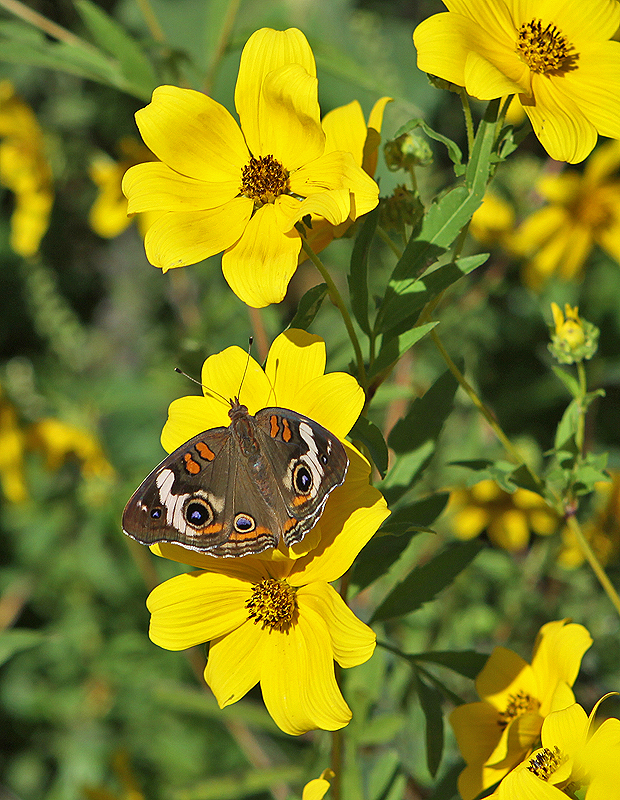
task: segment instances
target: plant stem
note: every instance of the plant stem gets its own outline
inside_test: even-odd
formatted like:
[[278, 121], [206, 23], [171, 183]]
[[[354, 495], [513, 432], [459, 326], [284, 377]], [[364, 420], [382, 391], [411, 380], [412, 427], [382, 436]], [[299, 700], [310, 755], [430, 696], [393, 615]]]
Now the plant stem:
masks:
[[583, 553], [591, 567], [603, 589], [620, 616], [620, 598], [610, 581], [584, 535], [578, 522], [574, 515], [570, 515], [567, 519], [568, 526], [575, 536]]
[[330, 298], [341, 314], [355, 352], [358, 374], [358, 380], [362, 388], [366, 389], [366, 372], [362, 353], [358, 338], [355, 331], [351, 317], [337, 288], [332, 278], [322, 262], [314, 252], [303, 236], [301, 238], [303, 249], [320, 273], [327, 285]]
[[579, 414], [576, 435], [576, 443], [580, 459], [583, 453], [585, 438], [585, 423], [586, 409], [584, 406], [584, 401], [587, 390], [587, 385], [585, 369], [583, 361], [578, 361], [577, 365], [579, 388], [579, 394], [577, 398], [579, 405]]
[[97, 50], [90, 43], [74, 34], [70, 31], [45, 17], [27, 6], [18, 0], [0, 0], [0, 7], [4, 8], [11, 13], [32, 25], [58, 41], [90, 51]]
[[469, 157], [471, 155], [475, 139], [474, 130], [473, 119], [468, 97], [464, 88], [460, 88], [459, 92], [464, 114], [466, 127]]
[[137, 0], [139, 6], [152, 38], [157, 42], [161, 44], [166, 43], [166, 36], [151, 5], [150, 0]]

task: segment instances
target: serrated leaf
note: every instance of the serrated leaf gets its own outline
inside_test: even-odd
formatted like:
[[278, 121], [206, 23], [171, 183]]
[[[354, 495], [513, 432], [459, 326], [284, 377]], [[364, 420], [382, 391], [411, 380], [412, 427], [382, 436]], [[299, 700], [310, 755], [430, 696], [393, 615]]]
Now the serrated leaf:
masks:
[[369, 335], [371, 331], [368, 313], [368, 260], [370, 249], [376, 229], [379, 216], [379, 205], [373, 211], [368, 214], [356, 238], [351, 257], [348, 281], [351, 305], [355, 318], [363, 331]]
[[0, 665], [6, 662], [17, 653], [35, 646], [41, 643], [45, 638], [45, 634], [37, 630], [23, 629], [11, 629], [3, 631], [0, 635]]
[[368, 379], [372, 380], [399, 360], [402, 355], [406, 352], [417, 342], [438, 324], [438, 321], [433, 321], [408, 330], [400, 334], [384, 335], [380, 349], [378, 354], [370, 369]]
[[473, 680], [475, 679], [482, 670], [488, 659], [488, 655], [471, 650], [466, 651], [443, 651], [427, 652], [416, 654], [407, 654], [407, 657], [415, 661], [422, 661], [434, 663], [448, 668], [455, 672]]
[[310, 325], [313, 321], [327, 293], [327, 284], [321, 283], [311, 288], [304, 294], [300, 300], [294, 317], [287, 328], [297, 328], [307, 330]]
[[425, 728], [427, 755], [427, 765], [430, 773], [434, 777], [440, 765], [443, 752], [444, 738], [444, 733], [442, 703], [442, 695], [435, 687], [428, 684], [418, 675], [417, 687], [421, 706], [426, 722]]
[[411, 120], [400, 128], [394, 135], [394, 139], [419, 127], [421, 128], [428, 137], [442, 144], [446, 147], [449, 156], [455, 167], [455, 175], [458, 177], [464, 173], [465, 169], [462, 152], [458, 145], [454, 141], [432, 129], [422, 118], [417, 118]]
[[385, 475], [388, 464], [388, 448], [382, 433], [378, 427], [366, 417], [360, 416], [351, 430], [349, 435], [353, 441], [358, 440], [367, 447], [373, 462], [383, 479]]
[[460, 572], [465, 569], [482, 549], [482, 544], [478, 541], [474, 541], [452, 543], [425, 564], [413, 569], [405, 579], [396, 585], [372, 615], [371, 622], [381, 621], [409, 613], [435, 598], [438, 593], [449, 585]]
[[102, 8], [89, 0], [76, 0], [76, 6], [93, 40], [106, 52], [118, 60], [122, 75], [135, 87], [148, 97], [158, 83], [153, 66], [139, 45], [119, 23], [105, 12]]

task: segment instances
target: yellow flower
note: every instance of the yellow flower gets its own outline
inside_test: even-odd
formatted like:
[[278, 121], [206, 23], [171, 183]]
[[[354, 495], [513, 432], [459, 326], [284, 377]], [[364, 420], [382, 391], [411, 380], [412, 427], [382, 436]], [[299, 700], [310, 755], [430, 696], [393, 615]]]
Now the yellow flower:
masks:
[[449, 12], [435, 15], [423, 21], [414, 32], [419, 68], [465, 88], [470, 95], [482, 100], [516, 94], [529, 118], [538, 139], [553, 159], [576, 163], [584, 160], [595, 146], [598, 134], [620, 139], [620, 42], [610, 41], [620, 25], [620, 4], [615, 0], [590, 0], [585, 14], [583, 4], [550, 0], [444, 0]]
[[571, 687], [575, 681], [583, 655], [593, 641], [583, 626], [563, 620], [543, 624], [537, 636], [531, 665], [511, 650], [501, 647], [496, 647], [476, 680], [476, 689], [482, 701], [458, 706], [449, 717], [459, 748], [467, 765], [459, 776], [458, 787], [463, 800], [471, 800], [483, 790], [495, 784], [528, 755], [538, 739], [543, 721], [551, 711], [566, 708], [575, 702]]
[[566, 796], [575, 797], [577, 792], [587, 787], [583, 800], [611, 800], [618, 795], [620, 783], [620, 720], [613, 718], [606, 719], [596, 730], [592, 730], [595, 713], [601, 700], [588, 718], [583, 708], [575, 703], [567, 708], [550, 713], [543, 723], [541, 733], [542, 747], [507, 775], [493, 795], [501, 800], [566, 800]]
[[557, 524], [557, 517], [538, 494], [519, 487], [513, 494], [504, 491], [491, 479], [482, 481], [468, 489], [459, 489], [451, 492], [449, 508], [453, 511], [452, 524], [453, 532], [460, 539], [467, 540], [476, 537], [486, 529], [490, 540], [496, 545], [511, 552], [518, 552], [527, 546], [531, 530], [540, 535], [550, 535], [555, 531]]
[[598, 347], [599, 329], [590, 322], [580, 319], [578, 313], [578, 307], [572, 307], [566, 303], [564, 314], [556, 303], [552, 302], [551, 307], [555, 328], [551, 333], [551, 342], [548, 346], [551, 353], [560, 363], [570, 364], [592, 358]]
[[[95, 233], [105, 238], [113, 238], [123, 232], [132, 222], [132, 217], [128, 216], [128, 204], [121, 187], [123, 176], [130, 167], [146, 161], [155, 161], [156, 159], [147, 147], [132, 137], [125, 137], [118, 143], [121, 159], [117, 162], [104, 155], [97, 156], [92, 162], [90, 168], [90, 176], [99, 189], [99, 193], [92, 206], [89, 215], [89, 222]], [[143, 238], [152, 223], [161, 214], [157, 212], [146, 212], [135, 215], [140, 233]]]
[[26, 447], [25, 437], [18, 421], [17, 414], [13, 406], [2, 397], [2, 390], [0, 386], [0, 486], [4, 495], [10, 502], [17, 503], [25, 501], [28, 496], [24, 474], [24, 455]]
[[330, 788], [330, 783], [329, 781], [335, 777], [335, 773], [330, 769], [325, 769], [320, 778], [311, 780], [310, 782], [305, 785], [302, 795], [302, 800], [322, 800], [322, 799]]
[[[293, 735], [317, 728], [336, 730], [347, 724], [351, 716], [334, 677], [334, 658], [343, 668], [363, 663], [371, 656], [376, 642], [373, 631], [356, 618], [329, 583], [341, 577], [389, 513], [382, 495], [369, 484], [369, 463], [351, 446], [346, 444], [350, 463], [345, 482], [331, 493], [320, 521], [288, 558], [279, 552], [223, 560], [167, 543], [151, 546], [155, 553], [196, 567], [201, 571], [181, 575], [163, 583], [152, 592], [147, 603], [152, 615], [149, 637], [157, 644], [171, 650], [184, 649], [206, 641], [211, 641], [205, 677], [221, 708], [237, 701], [259, 682], [268, 711], [282, 730]], [[252, 358], [241, 387], [240, 400], [253, 413], [270, 403], [296, 410], [328, 427], [337, 436], [344, 437], [361, 411], [364, 396], [352, 377], [341, 373], [324, 374], [325, 348], [322, 340], [303, 331], [289, 330], [272, 343], [264, 372]], [[172, 403], [161, 441], [170, 450], [207, 427], [229, 424], [227, 403], [213, 396], [182, 398]], [[237, 395], [248, 356], [233, 346], [204, 362], [202, 382], [225, 397]]]
[[556, 272], [564, 281], [578, 277], [593, 247], [596, 243], [620, 264], [620, 178], [617, 173], [620, 162], [620, 142], [614, 141], [600, 145], [589, 158], [582, 175], [574, 170], [566, 170], [559, 174], [545, 176], [538, 181], [536, 189], [548, 204], [526, 218], [516, 231], [509, 244], [511, 251], [527, 259], [522, 279], [531, 289], [538, 290]]
[[[601, 564], [604, 565], [617, 555], [620, 548], [620, 471], [610, 471], [612, 481], [599, 481], [594, 486], [594, 502], [595, 510], [594, 517], [582, 526], [583, 533]], [[562, 547], [557, 558], [558, 563], [566, 569], [575, 569], [583, 563], [585, 557], [577, 539], [567, 525], [562, 531]]]
[[105, 457], [98, 441], [95, 436], [84, 430], [55, 418], [43, 418], [30, 427], [28, 438], [30, 447], [41, 452], [45, 458], [47, 469], [56, 470], [72, 457], [77, 458], [81, 463], [82, 474], [86, 477], [95, 477], [108, 478], [113, 475], [113, 469]]
[[508, 234], [513, 231], [515, 220], [515, 213], [513, 207], [505, 200], [493, 192], [486, 192], [481, 205], [474, 213], [470, 225], [470, 232], [481, 244], [490, 246], [503, 242]]
[[53, 200], [51, 169], [45, 155], [43, 135], [35, 115], [29, 106], [15, 94], [12, 84], [8, 81], [0, 81], [0, 90], [0, 181], [15, 194], [15, 206], [11, 219], [10, 245], [15, 252], [24, 257], [31, 257], [38, 251], [41, 240], [48, 227]]
[[137, 165], [127, 172], [122, 184], [132, 213], [149, 210], [166, 212], [147, 231], [145, 246], [148, 261], [164, 270], [195, 263], [223, 251], [222, 268], [230, 287], [246, 303], [257, 308], [282, 300], [297, 264], [302, 241], [295, 225], [308, 215], [320, 215], [334, 225], [372, 210], [378, 202], [378, 186], [356, 163], [350, 151], [326, 151], [326, 136], [321, 126], [314, 56], [303, 34], [295, 28], [283, 32], [265, 28], [253, 33], [243, 49], [235, 93], [235, 102], [241, 129], [227, 110], [205, 94], [166, 85], [155, 90], [151, 103], [135, 115], [144, 142], [163, 163]]
[[[322, 119], [322, 126], [326, 136], [325, 153], [345, 151], [352, 154], [356, 163], [373, 179], [377, 164], [381, 130], [385, 106], [393, 98], [383, 97], [375, 103], [366, 124], [361, 106], [357, 100], [328, 112]], [[342, 237], [356, 219], [355, 204], [353, 199], [351, 212], [345, 221], [335, 226], [323, 217], [311, 215], [311, 227], [307, 227], [306, 239], [316, 254], [322, 251], [333, 239]], [[302, 250], [299, 260], [301, 264], [307, 257]]]

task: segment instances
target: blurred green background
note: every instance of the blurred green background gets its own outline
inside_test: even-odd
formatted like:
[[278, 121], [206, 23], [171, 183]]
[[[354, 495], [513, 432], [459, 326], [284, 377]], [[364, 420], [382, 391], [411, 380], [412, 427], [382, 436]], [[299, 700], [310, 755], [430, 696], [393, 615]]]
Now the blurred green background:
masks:
[[[0, 74], [37, 113], [53, 175], [55, 199], [49, 228], [37, 257], [24, 259], [9, 245], [13, 192], [0, 189], [0, 360], [2, 469], [22, 468], [27, 497], [17, 502], [0, 495], [0, 798], [196, 800], [235, 797], [301, 797], [301, 786], [329, 765], [329, 735], [321, 732], [294, 739], [279, 732], [264, 710], [258, 690], [222, 713], [198, 678], [205, 652], [169, 653], [149, 643], [145, 599], [150, 587], [181, 570], [123, 537], [119, 519], [129, 494], [164, 455], [158, 440], [170, 401], [197, 389], [172, 370], [177, 366], [197, 377], [205, 357], [235, 343], [245, 348], [252, 332], [271, 341], [292, 319], [299, 298], [318, 278], [307, 262], [297, 273], [282, 305], [253, 314], [228, 290], [217, 258], [164, 275], [147, 263], [135, 224], [111, 240], [96, 235], [87, 219], [98, 190], [88, 172], [98, 154], [117, 159], [120, 138], [138, 135], [132, 115], [146, 100], [81, 76], [20, 61], [6, 45], [14, 18], [0, 2]], [[151, 0], [166, 42], [155, 41], [136, 0], [97, 3], [132, 34], [154, 64], [158, 81], [203, 88], [209, 80], [212, 96], [230, 109], [241, 48], [251, 33], [262, 26], [302, 28], [317, 57], [322, 112], [358, 98], [366, 115], [380, 96], [391, 95], [382, 130], [387, 140], [411, 117], [419, 117], [466, 146], [459, 97], [435, 89], [417, 69], [411, 35], [418, 21], [444, 8], [440, 2], [349, 2], [342, 0], [242, 0], [238, 6], [219, 0]], [[495, 249], [488, 264], [450, 290], [440, 309], [442, 339], [452, 356], [464, 359], [468, 376], [506, 430], [538, 462], [549, 447], [569, 396], [550, 370], [547, 345], [550, 301], [578, 303], [581, 314], [601, 328], [601, 350], [589, 368], [591, 386], [604, 388], [608, 397], [594, 406], [587, 428], [589, 447], [610, 452], [610, 468], [620, 469], [620, 297], [617, 262], [594, 249], [582, 281], [551, 282], [537, 293], [523, 285], [517, 262]], [[548, 620], [570, 616], [589, 627], [596, 644], [585, 658], [577, 693], [587, 708], [606, 691], [620, 687], [618, 622], [585, 566], [571, 572], [556, 566], [557, 538], [536, 540], [517, 556], [490, 548], [434, 603], [379, 630], [380, 637], [394, 636], [405, 650], [480, 649], [506, 644], [528, 659], [537, 629]], [[381, 774], [400, 760], [409, 798], [431, 797], [433, 782], [426, 766], [422, 715], [412, 698], [410, 668], [379, 648], [371, 661], [345, 675], [345, 695], [354, 712], [350, 735], [365, 751], [364, 781], [381, 785]], [[449, 461], [498, 456], [502, 452], [463, 394], [459, 393], [418, 496], [463, 484], [468, 476]], [[443, 362], [426, 339], [406, 357], [373, 402], [371, 417], [385, 430], [444, 370]], [[546, 158], [532, 135], [494, 179], [521, 213], [532, 204], [531, 186]], [[412, 565], [452, 534], [447, 516], [437, 523], [438, 534], [418, 535], [390, 574], [373, 585], [354, 601], [362, 618]], [[347, 369], [351, 355], [336, 309], [325, 303], [311, 329], [327, 338], [328, 369]], [[417, 171], [421, 195], [425, 203], [452, 180], [446, 152], [433, 142], [434, 165]], [[82, 16], [70, 1], [28, 2], [29, 7], [88, 40]], [[76, 435], [63, 445], [36, 440], [37, 423], [50, 417], [89, 435], [87, 446]], [[345, 287], [351, 240], [333, 242], [323, 258], [340, 286]], [[393, 266], [387, 247], [375, 248], [372, 279], [380, 287]], [[383, 196], [402, 180], [379, 162], [378, 177]], [[443, 675], [458, 693], [472, 699], [471, 683]], [[459, 762], [451, 738], [440, 777]], [[19, 441], [24, 465], [9, 444]], [[619, 567], [612, 561], [609, 574], [617, 583]], [[481, 247], [470, 239], [470, 253]]]

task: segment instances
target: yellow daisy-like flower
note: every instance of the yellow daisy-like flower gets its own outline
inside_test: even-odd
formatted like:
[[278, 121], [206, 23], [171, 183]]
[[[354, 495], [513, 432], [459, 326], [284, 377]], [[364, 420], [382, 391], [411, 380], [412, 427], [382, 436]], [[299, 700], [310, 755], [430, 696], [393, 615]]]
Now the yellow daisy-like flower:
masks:
[[46, 158], [42, 131], [31, 108], [15, 94], [12, 84], [8, 81], [0, 81], [0, 182], [9, 188], [15, 195], [15, 206], [11, 219], [10, 245], [15, 252], [26, 258], [36, 254], [43, 236], [47, 230], [53, 201], [52, 178], [51, 168]]
[[24, 472], [24, 456], [26, 448], [26, 439], [20, 426], [15, 408], [3, 396], [2, 388], [0, 386], [0, 487], [4, 496], [11, 502], [18, 503], [25, 501], [28, 496]]
[[326, 136], [321, 126], [314, 57], [305, 36], [298, 30], [277, 31], [265, 28], [254, 33], [243, 48], [235, 93], [235, 103], [241, 128], [225, 108], [200, 92], [163, 85], [154, 91], [152, 102], [135, 116], [144, 141], [162, 163], [137, 165], [126, 173], [122, 187], [129, 200], [129, 212], [156, 211], [166, 212], [150, 227], [144, 240], [148, 261], [164, 270], [195, 263], [223, 251], [222, 268], [230, 287], [247, 304], [258, 308], [282, 300], [297, 264], [302, 241], [295, 225], [308, 215], [320, 215], [334, 226], [372, 210], [378, 202], [378, 186], [356, 163], [351, 152], [326, 150]]
[[335, 777], [335, 773], [329, 768], [322, 772], [320, 778], [314, 779], [305, 785], [302, 795], [302, 800], [322, 800], [322, 799], [330, 788], [330, 781]]
[[[143, 162], [156, 160], [148, 148], [133, 137], [124, 137], [118, 144], [121, 158], [117, 162], [105, 155], [100, 155], [93, 159], [90, 168], [90, 176], [99, 189], [99, 193], [92, 206], [89, 215], [89, 225], [102, 238], [113, 238], [123, 232], [134, 220], [128, 214], [128, 204], [121, 187], [124, 174], [131, 167]], [[143, 238], [151, 224], [162, 212], [145, 212], [135, 215], [140, 233]]]
[[620, 42], [610, 40], [620, 26], [620, 4], [615, 0], [590, 0], [585, 14], [583, 3], [572, 0], [443, 0], [450, 12], [435, 15], [422, 22], [414, 32], [419, 68], [465, 88], [470, 95], [484, 101], [516, 93], [531, 122], [536, 136], [553, 159], [577, 163], [586, 158], [596, 144], [598, 134], [620, 140]]
[[[381, 139], [381, 131], [385, 106], [393, 99], [386, 96], [376, 102], [366, 123], [361, 106], [357, 100], [328, 112], [322, 119], [322, 125], [326, 138], [325, 152], [347, 151], [352, 154], [356, 163], [373, 179], [378, 159], [378, 149]], [[335, 227], [323, 217], [313, 215], [311, 219], [311, 227], [307, 227], [306, 238], [315, 253], [321, 252], [333, 239], [342, 237], [357, 218], [353, 206], [348, 219]], [[300, 252], [300, 263], [307, 258], [305, 252]]]
[[613, 718], [606, 719], [597, 729], [593, 730], [594, 715], [601, 701], [598, 702], [589, 718], [579, 704], [573, 704], [567, 708], [550, 713], [543, 723], [541, 733], [542, 747], [507, 775], [493, 795], [501, 800], [566, 800], [568, 789], [570, 797], [575, 797], [578, 791], [586, 789], [584, 800], [610, 800], [618, 796], [620, 784], [620, 720]]
[[555, 273], [565, 280], [580, 277], [583, 267], [595, 244], [601, 247], [612, 258], [620, 263], [620, 177], [617, 172], [620, 165], [620, 142], [612, 141], [599, 146], [588, 159], [582, 175], [574, 170], [565, 170], [559, 174], [543, 176], [537, 183], [536, 190], [548, 203], [524, 220], [510, 239], [509, 248], [514, 254], [527, 258], [522, 279], [531, 289], [538, 290]]
[[82, 472], [85, 477], [111, 478], [114, 472], [112, 467], [104, 455], [100, 443], [94, 435], [82, 429], [51, 417], [42, 419], [30, 426], [28, 433], [28, 442], [32, 450], [37, 450], [44, 455], [47, 469], [56, 470], [72, 457], [76, 458], [80, 461]]
[[486, 246], [491, 246], [503, 243], [509, 234], [513, 232], [515, 221], [515, 212], [513, 206], [501, 197], [493, 192], [486, 192], [481, 205], [474, 213], [470, 223], [470, 232], [480, 243]]
[[[205, 677], [221, 708], [238, 700], [259, 682], [268, 711], [283, 731], [295, 735], [317, 728], [336, 730], [347, 724], [351, 716], [334, 677], [334, 659], [344, 668], [364, 663], [375, 648], [375, 634], [352, 613], [329, 583], [346, 573], [358, 553], [389, 513], [381, 493], [369, 485], [369, 463], [350, 445], [345, 443], [350, 463], [345, 482], [330, 494], [321, 519], [302, 541], [285, 555], [279, 552], [236, 558], [220, 559], [172, 544], [153, 545], [155, 553], [197, 567], [200, 571], [178, 576], [157, 587], [147, 600], [151, 618], [150, 637], [157, 644], [171, 650], [184, 649], [206, 641], [211, 641]], [[341, 439], [349, 432], [363, 405], [363, 392], [351, 376], [340, 373], [325, 374], [325, 345], [319, 337], [291, 329], [274, 340], [264, 370], [251, 358], [239, 392], [248, 355], [234, 346], [206, 360], [202, 375], [203, 384], [226, 397], [238, 395], [251, 414], [271, 403], [297, 411], [319, 422]], [[182, 398], [172, 403], [162, 438], [164, 448], [170, 451], [206, 428], [230, 424], [227, 402], [213, 396]]]
[[563, 620], [543, 624], [537, 636], [531, 665], [511, 650], [496, 646], [476, 681], [476, 689], [482, 701], [458, 706], [449, 717], [460, 750], [467, 765], [459, 776], [458, 787], [463, 800], [471, 800], [482, 791], [500, 780], [531, 751], [538, 739], [543, 721], [551, 711], [566, 708], [576, 701], [571, 688], [576, 678], [583, 655], [593, 642], [584, 626]]
[[539, 495], [523, 488], [519, 488], [512, 494], [503, 490], [492, 480], [488, 479], [480, 482], [468, 489], [457, 489], [451, 493], [449, 507], [453, 514], [451, 523], [453, 532], [459, 539], [468, 540], [476, 537], [486, 530], [491, 541], [496, 545], [510, 552], [518, 552], [528, 545], [531, 530], [539, 535], [550, 535], [556, 530], [558, 520], [557, 516]]

